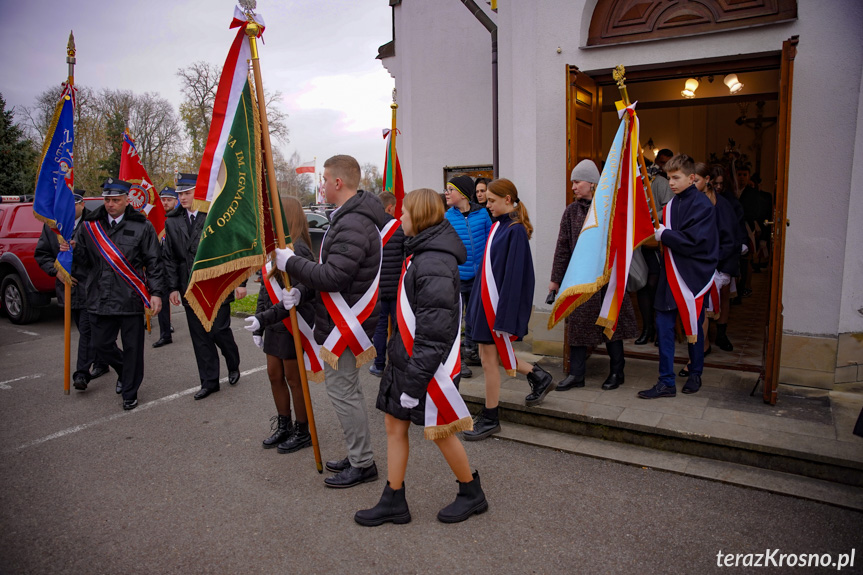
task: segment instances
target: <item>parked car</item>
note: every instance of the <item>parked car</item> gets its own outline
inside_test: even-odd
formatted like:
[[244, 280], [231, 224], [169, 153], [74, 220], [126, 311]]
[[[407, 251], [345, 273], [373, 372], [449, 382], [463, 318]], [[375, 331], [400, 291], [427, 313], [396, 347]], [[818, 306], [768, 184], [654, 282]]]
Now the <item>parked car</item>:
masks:
[[0, 199], [0, 307], [13, 324], [23, 324], [35, 321], [39, 318], [41, 308], [48, 306], [55, 295], [55, 279], [44, 272], [35, 260], [34, 255], [35, 249], [44, 225], [33, 216], [33, 201], [26, 201], [33, 197], [3, 196]]
[[307, 208], [304, 211], [306, 215], [308, 223], [310, 236], [312, 243], [311, 249], [316, 256], [320, 253], [321, 245], [325, 234], [330, 225], [329, 214], [327, 211], [319, 211]]

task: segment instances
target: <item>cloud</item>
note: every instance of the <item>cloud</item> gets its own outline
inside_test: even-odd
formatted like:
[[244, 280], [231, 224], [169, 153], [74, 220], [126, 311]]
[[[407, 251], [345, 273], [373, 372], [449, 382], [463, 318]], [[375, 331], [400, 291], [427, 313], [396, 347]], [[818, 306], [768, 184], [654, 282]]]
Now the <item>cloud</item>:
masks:
[[300, 111], [329, 110], [337, 112], [339, 116], [336, 126], [340, 132], [354, 133], [384, 128], [389, 125], [391, 114], [390, 106], [392, 82], [387, 73], [383, 69], [358, 75], [347, 75], [317, 76], [305, 83], [298, 91], [286, 94], [285, 101], [289, 113], [295, 118]]

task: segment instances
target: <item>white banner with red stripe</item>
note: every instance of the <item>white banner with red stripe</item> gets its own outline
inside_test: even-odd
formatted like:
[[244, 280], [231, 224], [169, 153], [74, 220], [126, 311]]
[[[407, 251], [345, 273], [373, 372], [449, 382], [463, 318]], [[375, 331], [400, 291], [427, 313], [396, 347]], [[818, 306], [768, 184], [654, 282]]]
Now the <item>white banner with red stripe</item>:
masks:
[[398, 229], [401, 223], [398, 219], [392, 219], [386, 223], [381, 231], [382, 247], [386, 245], [393, 236]]
[[[686, 334], [688, 343], [697, 343], [698, 321], [702, 310], [704, 297], [713, 284], [712, 279], [696, 293], [689, 288], [679, 273], [672, 251], [668, 246], [664, 246], [663, 251], [666, 269], [666, 275]], [[665, 205], [663, 222], [667, 228], [673, 229], [672, 215], [672, 205], [676, 198], [674, 197]]]
[[501, 223], [496, 221], [492, 227], [487, 241], [483, 263], [483, 270], [481, 288], [481, 294], [486, 320], [502, 364], [507, 374], [512, 377], [516, 375], [516, 366], [517, 362], [511, 342], [517, 337], [511, 333], [509, 337], [501, 337], [495, 330], [496, 315], [499, 302], [499, 293], [492, 270], [490, 253], [494, 237]]
[[[304, 353], [304, 363], [307, 371], [310, 372], [309, 379], [316, 382], [324, 381], [323, 367], [320, 355], [321, 346], [316, 343], [313, 334], [313, 327], [308, 324], [300, 313], [296, 313], [297, 320], [300, 331], [300, 337]], [[282, 289], [278, 284], [275, 277], [269, 277], [273, 262], [268, 262], [262, 269], [262, 279], [265, 283], [266, 289], [271, 301], [275, 305], [281, 302], [280, 294]], [[294, 334], [290, 318], [289, 317], [282, 320], [289, 333]]]
[[[427, 388], [424, 414], [425, 426], [424, 434], [427, 439], [443, 439], [455, 433], [473, 429], [473, 422], [469, 411], [454, 382], [455, 377], [460, 373], [460, 339], [457, 335], [445, 360], [439, 364]], [[397, 311], [396, 313], [400, 336], [409, 356], [412, 356], [416, 330], [416, 318], [404, 288], [404, 277], [411, 264], [409, 256], [404, 263], [398, 288]], [[458, 306], [459, 314], [458, 326], [461, 326], [461, 299]]]
[[99, 252], [109, 265], [141, 298], [145, 308], [150, 309], [150, 296], [145, 282], [137, 273], [122, 253], [107, 235], [99, 222], [84, 222], [84, 226], [93, 240]]
[[[382, 259], [382, 252], [375, 278], [361, 298], [352, 306], [348, 305], [341, 293], [337, 292], [320, 292], [321, 298], [334, 323], [333, 329], [325, 340], [321, 354], [322, 359], [334, 368], [338, 370], [338, 360], [342, 353], [349, 347], [356, 357], [356, 368], [375, 358], [376, 350], [371, 340], [361, 325], [371, 314], [374, 310], [377, 302]], [[323, 264], [322, 258], [318, 261]]]

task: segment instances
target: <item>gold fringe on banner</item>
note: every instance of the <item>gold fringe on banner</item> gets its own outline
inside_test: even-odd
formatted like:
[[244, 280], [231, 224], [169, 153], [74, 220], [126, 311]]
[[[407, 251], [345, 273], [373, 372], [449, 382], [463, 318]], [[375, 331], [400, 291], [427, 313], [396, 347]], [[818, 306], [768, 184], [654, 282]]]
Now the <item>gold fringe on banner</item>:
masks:
[[468, 416], [445, 425], [425, 427], [424, 432], [425, 439], [432, 440], [444, 439], [459, 432], [468, 431], [473, 430], [473, 419]]

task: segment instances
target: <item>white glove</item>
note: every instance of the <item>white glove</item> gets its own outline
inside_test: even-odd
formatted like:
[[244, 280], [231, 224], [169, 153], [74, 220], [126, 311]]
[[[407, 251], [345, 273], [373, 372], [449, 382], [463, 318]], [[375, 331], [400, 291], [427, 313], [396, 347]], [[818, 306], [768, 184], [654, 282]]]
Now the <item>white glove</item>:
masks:
[[495, 334], [500, 338], [507, 340], [511, 340], [511, 334], [507, 333], [508, 332], [499, 331], [495, 330]]
[[662, 233], [667, 229], [665, 225], [660, 223], [659, 227], [655, 230], [655, 238], [657, 242], [660, 242], [661, 240]]
[[253, 340], [255, 344], [258, 348], [263, 349], [263, 340], [262, 336], [257, 335], [253, 335]]
[[281, 249], [275, 249], [276, 257], [276, 265], [279, 269], [284, 271], [286, 263], [289, 259], [295, 255], [293, 250], [289, 248]]
[[405, 392], [400, 395], [400, 403], [402, 407], [407, 409], [411, 409], [419, 405], [419, 400], [406, 394]]
[[245, 319], [246, 324], [244, 327], [247, 331], [252, 332], [258, 331], [260, 328], [260, 324], [258, 320], [255, 316], [250, 316]]
[[746, 255], [749, 251], [748, 245], [744, 243], [742, 244], [741, 245], [741, 255]]
[[300, 303], [301, 296], [300, 292], [297, 288], [293, 288], [290, 290], [283, 290], [281, 296], [281, 300], [285, 309], [289, 310], [294, 307]]

